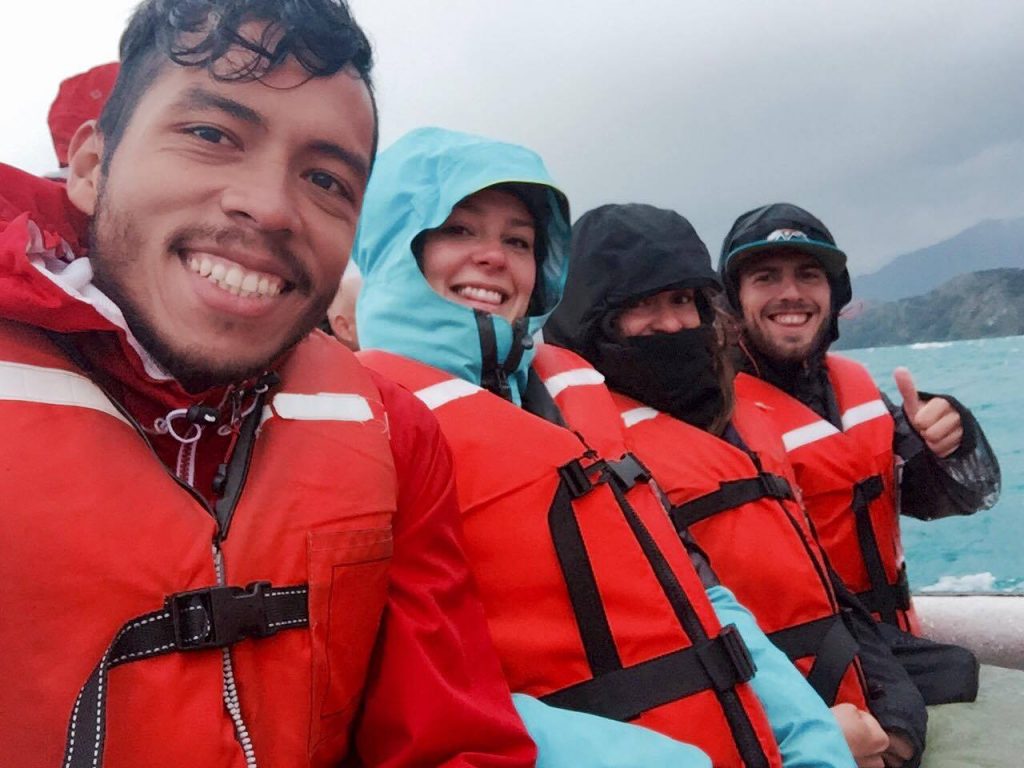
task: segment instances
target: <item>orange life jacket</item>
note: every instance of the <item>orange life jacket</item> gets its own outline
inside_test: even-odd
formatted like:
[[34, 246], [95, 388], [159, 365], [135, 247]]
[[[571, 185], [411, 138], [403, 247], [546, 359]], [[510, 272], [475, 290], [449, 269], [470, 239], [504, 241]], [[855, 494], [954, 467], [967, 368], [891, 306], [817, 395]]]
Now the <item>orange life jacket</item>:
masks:
[[[671, 516], [680, 533], [687, 531], [709, 556], [716, 573], [754, 615], [762, 629], [794, 662], [827, 704], [849, 702], [864, 710], [867, 705], [865, 685], [857, 659], [857, 644], [843, 622], [827, 570], [827, 563], [795, 493], [796, 483], [775, 429], [752, 404], [738, 402], [731, 422], [740, 439], [736, 445], [618, 393], [612, 393], [629, 435], [627, 444], [641, 458], [673, 505]], [[562, 411], [576, 410], [566, 402]], [[564, 394], [567, 401], [574, 394], [571, 389]], [[586, 430], [585, 416], [579, 428]]]
[[387, 595], [397, 485], [380, 394], [367, 372], [333, 340], [313, 337], [298, 345], [250, 425], [254, 432], [247, 480], [228, 523], [164, 468], [134, 424], [53, 342], [36, 329], [0, 320], [0, 413], [6, 436], [0, 443], [0, 472], [4, 478], [4, 538], [0, 544], [0, 680], [0, 751], [6, 763], [24, 768], [48, 766], [249, 766], [336, 766], [345, 757]]
[[894, 422], [868, 371], [857, 362], [830, 353], [826, 363], [829, 380], [834, 390], [843, 425], [842, 431], [785, 392], [760, 379], [742, 373], [735, 378], [736, 398], [757, 404], [773, 422], [780, 433], [809, 514], [826, 553], [841, 578], [881, 620], [918, 634], [918, 622], [912, 607], [899, 530], [893, 442]]
[[[769, 724], [748, 680], [752, 673], [749, 654], [734, 627], [721, 628], [697, 572], [649, 483], [647, 470], [625, 451], [623, 431], [606, 387], [595, 387], [593, 439], [584, 443], [574, 432], [537, 416], [473, 384], [425, 364], [380, 351], [360, 352], [361, 362], [412, 390], [435, 414], [453, 451], [469, 561], [481, 594], [493, 638], [512, 690], [532, 694], [551, 704], [637, 723], [704, 749], [717, 766], [777, 766], [782, 763]], [[537, 354], [536, 372], [547, 379], [546, 356]], [[580, 359], [572, 356], [584, 376], [601, 378]]]

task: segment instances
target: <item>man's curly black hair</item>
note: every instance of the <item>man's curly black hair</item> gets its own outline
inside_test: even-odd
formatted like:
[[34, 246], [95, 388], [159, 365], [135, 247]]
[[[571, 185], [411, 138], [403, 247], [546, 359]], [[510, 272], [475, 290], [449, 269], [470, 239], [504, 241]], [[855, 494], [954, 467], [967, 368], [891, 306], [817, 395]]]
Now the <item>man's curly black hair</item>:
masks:
[[[352, 16], [345, 0], [146, 0], [137, 7], [120, 40], [120, 71], [114, 88], [97, 123], [105, 143], [103, 169], [104, 173], [143, 94], [166, 63], [206, 69], [212, 78], [222, 81], [257, 81], [278, 67], [290, 56], [295, 58], [312, 77], [328, 77], [350, 65], [369, 90], [374, 112], [373, 154], [378, 140], [377, 111], [371, 77], [373, 58], [370, 42]], [[267, 23], [260, 40], [250, 40], [239, 33], [242, 26], [254, 21]], [[230, 59], [224, 57], [230, 51], [234, 52]], [[251, 54], [238, 57], [239, 51]]]

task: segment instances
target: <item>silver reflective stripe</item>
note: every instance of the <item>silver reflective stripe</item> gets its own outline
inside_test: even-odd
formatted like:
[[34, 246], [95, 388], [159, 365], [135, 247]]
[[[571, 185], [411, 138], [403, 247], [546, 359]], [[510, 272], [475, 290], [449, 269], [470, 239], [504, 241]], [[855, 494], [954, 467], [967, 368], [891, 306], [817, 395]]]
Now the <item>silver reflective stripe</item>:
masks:
[[85, 408], [105, 413], [127, 424], [127, 420], [101, 390], [93, 382], [83, 375], [69, 371], [4, 361], [0, 361], [0, 400], [17, 401], [62, 406]]
[[580, 368], [558, 374], [545, 381], [545, 385], [552, 397], [556, 397], [566, 389], [575, 386], [595, 385], [604, 383], [604, 376], [593, 368]]
[[640, 407], [623, 412], [620, 416], [627, 428], [632, 427], [639, 423], [656, 418], [659, 414], [658, 410], [648, 407]]
[[273, 397], [272, 409], [275, 416], [287, 420], [310, 421], [335, 421], [364, 422], [373, 420], [374, 416], [368, 401], [361, 396], [352, 394], [334, 393], [305, 394], [279, 393]]
[[822, 420], [788, 432], [782, 435], [785, 448], [787, 452], [830, 436], [839, 433], [838, 429], [829, 422]]
[[842, 421], [844, 432], [855, 426], [859, 425], [876, 418], [889, 415], [889, 411], [885, 404], [880, 398], [860, 405], [850, 409], [842, 415]]
[[454, 378], [419, 390], [414, 393], [429, 409], [434, 410], [454, 400], [473, 395], [480, 392], [482, 388], [462, 379]]

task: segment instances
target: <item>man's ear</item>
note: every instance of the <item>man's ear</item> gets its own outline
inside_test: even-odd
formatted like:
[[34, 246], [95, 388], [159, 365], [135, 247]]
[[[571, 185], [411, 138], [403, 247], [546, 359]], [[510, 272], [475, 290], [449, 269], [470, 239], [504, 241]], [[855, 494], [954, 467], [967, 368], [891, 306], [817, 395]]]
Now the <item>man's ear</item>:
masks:
[[91, 216], [95, 213], [102, 167], [104, 141], [94, 120], [89, 120], [81, 125], [74, 134], [69, 145], [69, 163], [67, 183], [67, 193], [72, 203], [85, 214]]

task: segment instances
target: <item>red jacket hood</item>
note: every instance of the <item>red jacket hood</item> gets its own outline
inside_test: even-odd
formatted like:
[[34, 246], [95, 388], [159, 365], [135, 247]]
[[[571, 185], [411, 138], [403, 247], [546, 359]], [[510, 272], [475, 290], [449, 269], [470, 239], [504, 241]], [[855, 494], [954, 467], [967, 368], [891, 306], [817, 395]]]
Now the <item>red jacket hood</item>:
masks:
[[201, 402], [217, 405], [223, 398], [223, 389], [190, 395], [148, 355], [128, 329], [119, 309], [93, 285], [87, 248], [90, 219], [75, 208], [67, 196], [65, 186], [0, 163], [0, 317], [61, 334], [71, 334], [77, 348], [118, 392], [119, 398], [139, 420], [148, 420], [152, 414]]

